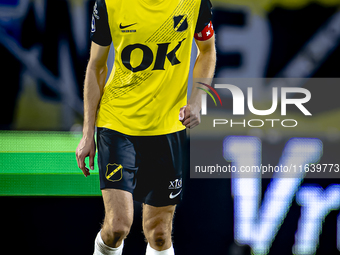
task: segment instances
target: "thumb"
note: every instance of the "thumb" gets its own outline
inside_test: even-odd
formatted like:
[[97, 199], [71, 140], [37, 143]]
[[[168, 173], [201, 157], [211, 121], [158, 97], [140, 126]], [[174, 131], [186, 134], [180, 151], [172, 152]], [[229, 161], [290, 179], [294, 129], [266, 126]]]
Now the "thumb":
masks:
[[179, 120], [182, 121], [183, 120], [185, 116], [185, 112], [186, 106], [183, 106], [180, 110], [179, 116]]

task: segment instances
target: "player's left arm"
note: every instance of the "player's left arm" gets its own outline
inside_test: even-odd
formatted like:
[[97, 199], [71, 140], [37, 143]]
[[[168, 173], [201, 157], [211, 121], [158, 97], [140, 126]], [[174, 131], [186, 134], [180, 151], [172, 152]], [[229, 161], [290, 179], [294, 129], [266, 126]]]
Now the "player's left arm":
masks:
[[198, 49], [198, 54], [193, 71], [193, 83], [191, 95], [188, 104], [180, 109], [180, 119], [182, 124], [188, 128], [192, 128], [196, 126], [200, 123], [201, 99], [201, 95], [206, 92], [197, 88], [200, 84], [196, 82], [199, 77], [199, 81], [203, 83], [210, 84], [214, 75], [216, 60], [215, 35], [212, 35], [209, 39], [205, 40], [201, 40], [195, 39], [196, 44]]

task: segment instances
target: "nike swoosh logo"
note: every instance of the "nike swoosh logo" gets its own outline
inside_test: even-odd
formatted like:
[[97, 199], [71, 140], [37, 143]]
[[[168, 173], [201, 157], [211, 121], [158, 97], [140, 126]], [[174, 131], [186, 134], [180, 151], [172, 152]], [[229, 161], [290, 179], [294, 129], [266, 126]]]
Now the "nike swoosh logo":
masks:
[[122, 24], [121, 22], [119, 26], [121, 30], [122, 29], [125, 29], [126, 28], [134, 25], [138, 23], [129, 24], [131, 25], [122, 26]]
[[172, 199], [176, 197], [181, 193], [182, 189], [178, 192], [179, 193], [173, 194], [173, 192], [170, 193], [169, 198]]

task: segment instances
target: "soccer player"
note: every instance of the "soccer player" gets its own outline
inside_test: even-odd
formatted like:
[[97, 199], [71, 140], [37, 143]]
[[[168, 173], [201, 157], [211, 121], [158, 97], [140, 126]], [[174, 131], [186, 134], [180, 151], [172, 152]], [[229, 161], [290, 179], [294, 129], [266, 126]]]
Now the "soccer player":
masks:
[[[85, 157], [89, 156], [90, 169], [94, 169], [95, 144], [94, 140], [95, 124], [97, 128], [97, 142], [100, 183], [105, 209], [105, 216], [102, 228], [96, 237], [94, 254], [122, 254], [124, 239], [128, 234], [133, 220], [133, 199], [143, 202], [143, 231], [148, 243], [146, 251], [146, 255], [167, 255], [174, 254], [171, 238], [172, 222], [176, 204], [181, 200], [182, 182], [182, 174], [186, 161], [185, 155], [186, 129], [198, 125], [201, 106], [201, 90], [193, 88], [189, 102], [187, 104], [187, 86], [193, 37], [199, 50], [193, 72], [193, 78], [204, 78], [207, 83], [213, 77], [216, 59], [214, 32], [211, 21], [211, 3], [207, 0], [147, 0], [111, 1], [97, 0], [93, 11], [91, 35], [92, 42], [89, 61], [86, 72], [84, 90], [84, 115], [83, 136], [76, 150], [77, 164], [86, 177], [91, 171], [84, 164]], [[113, 43], [115, 54], [114, 66], [106, 83], [107, 68], [106, 64], [111, 43]], [[196, 82], [193, 87], [198, 86]]]

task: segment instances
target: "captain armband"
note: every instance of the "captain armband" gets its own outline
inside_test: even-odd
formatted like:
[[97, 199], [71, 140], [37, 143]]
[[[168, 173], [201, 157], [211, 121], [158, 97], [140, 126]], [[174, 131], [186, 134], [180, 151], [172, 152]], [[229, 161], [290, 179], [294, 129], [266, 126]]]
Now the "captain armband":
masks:
[[209, 39], [214, 35], [214, 31], [213, 26], [211, 20], [209, 23], [201, 32], [197, 33], [194, 34], [194, 38], [197, 40], [201, 41], [205, 41]]

